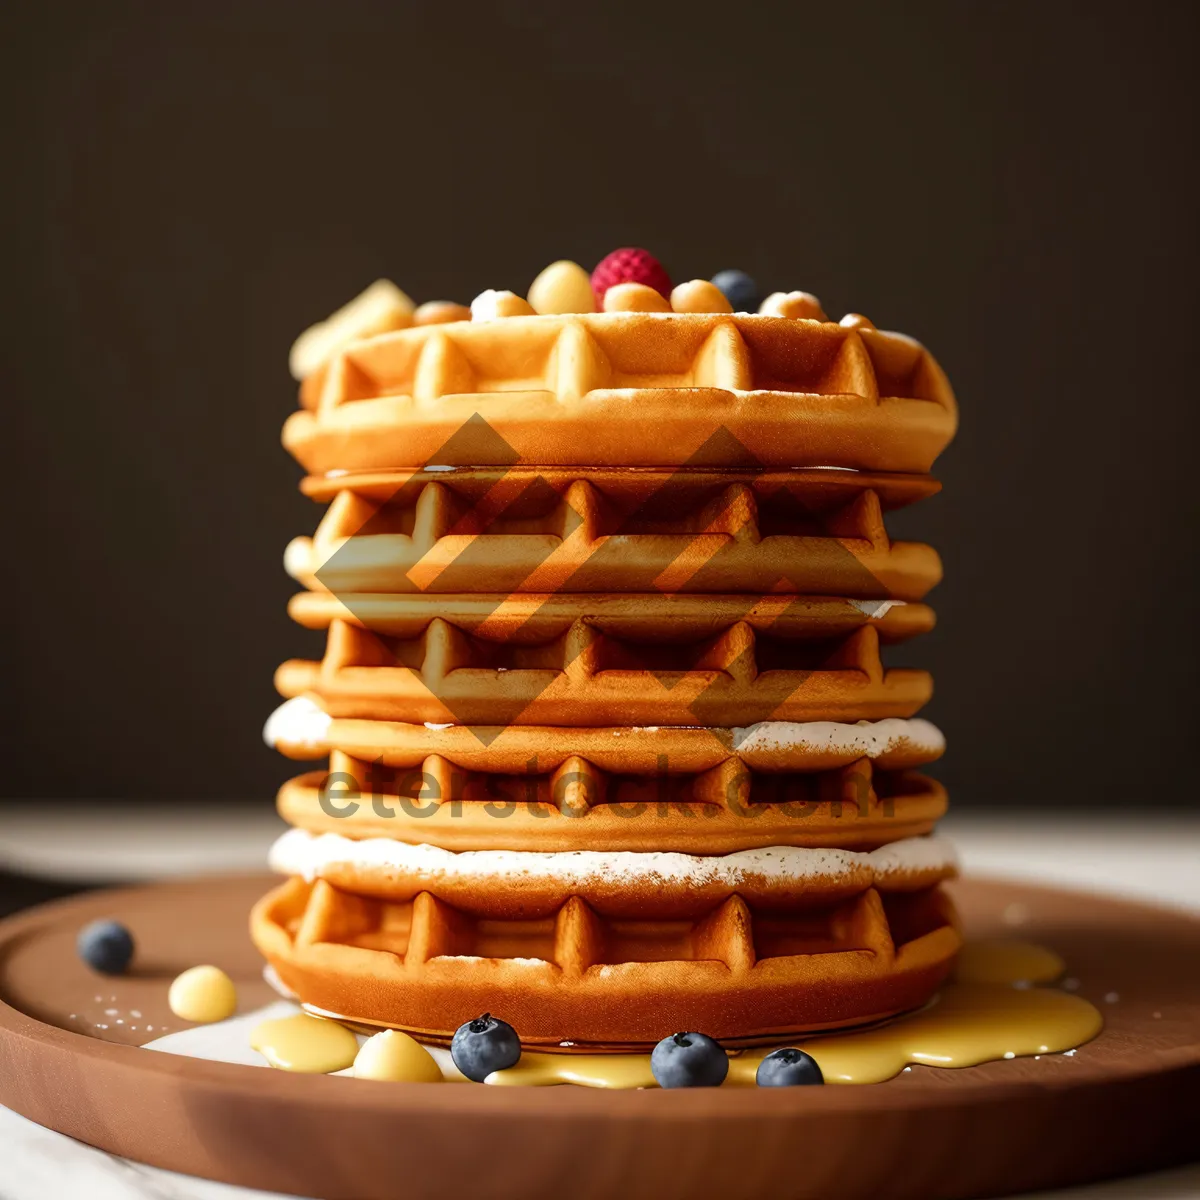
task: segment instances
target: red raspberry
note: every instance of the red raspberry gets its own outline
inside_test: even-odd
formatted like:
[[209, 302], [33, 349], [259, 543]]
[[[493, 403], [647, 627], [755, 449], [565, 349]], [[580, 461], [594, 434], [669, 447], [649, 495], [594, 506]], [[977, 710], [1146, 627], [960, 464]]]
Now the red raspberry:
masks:
[[649, 286], [668, 300], [673, 287], [668, 274], [659, 262], [643, 248], [622, 248], [609, 253], [596, 267], [590, 276], [598, 310], [602, 310], [605, 294], [609, 288], [618, 284], [632, 282]]

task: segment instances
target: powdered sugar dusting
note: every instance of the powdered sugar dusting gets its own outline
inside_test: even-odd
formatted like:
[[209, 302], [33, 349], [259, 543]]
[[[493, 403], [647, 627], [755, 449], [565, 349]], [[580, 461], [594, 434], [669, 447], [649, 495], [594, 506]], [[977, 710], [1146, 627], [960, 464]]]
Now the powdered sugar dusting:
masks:
[[913, 873], [958, 866], [958, 858], [952, 842], [944, 836], [929, 836], [904, 839], [881, 847], [871, 852], [870, 857], [877, 881], [885, 882], [892, 878]]
[[587, 882], [658, 883], [735, 886], [748, 878], [781, 881], [839, 877], [859, 873], [864, 867], [879, 878], [956, 866], [956, 856], [948, 839], [937, 837], [910, 837], [868, 853], [845, 850], [777, 846], [717, 856], [696, 856], [673, 852], [581, 851], [543, 853], [520, 851], [451, 851], [423, 844], [410, 844], [387, 838], [348, 839], [332, 832], [316, 835], [294, 828], [279, 838], [270, 852], [270, 866], [279, 873], [301, 876], [310, 881], [337, 865], [454, 878], [488, 876], [506, 880], [549, 878], [582, 884]]
[[945, 738], [933, 723], [920, 718], [904, 719], [890, 718], [877, 721], [863, 721], [853, 724], [833, 722], [764, 722], [732, 729], [734, 748], [740, 752], [800, 749], [818, 752], [841, 752], [874, 759], [906, 745], [937, 755], [945, 750]]

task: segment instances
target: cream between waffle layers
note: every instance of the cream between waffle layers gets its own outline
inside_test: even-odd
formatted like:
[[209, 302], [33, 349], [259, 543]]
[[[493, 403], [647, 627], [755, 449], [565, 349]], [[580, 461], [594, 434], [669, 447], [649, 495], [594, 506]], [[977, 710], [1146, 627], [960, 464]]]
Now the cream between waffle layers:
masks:
[[268, 725], [267, 740], [294, 758], [329, 760], [282, 787], [278, 808], [294, 828], [274, 847], [271, 864], [289, 879], [255, 907], [251, 932], [282, 981], [313, 1009], [442, 1040], [485, 1010], [504, 1018], [528, 1046], [645, 1047], [681, 1029], [699, 1030], [732, 1046], [873, 1020], [921, 1006], [947, 975], [959, 945], [955, 916], [939, 885], [956, 872], [952, 848], [932, 832], [947, 803], [942, 787], [919, 770], [943, 752], [941, 734], [915, 715], [931, 692], [927, 673], [886, 667], [886, 649], [933, 626], [925, 595], [941, 576], [933, 549], [889, 539], [884, 514], [938, 489], [926, 472], [955, 429], [954, 395], [925, 350], [856, 316], [834, 325], [806, 293], [776, 293], [748, 316], [703, 280], [660, 291], [632, 279], [565, 296], [538, 280], [529, 298], [487, 292], [472, 305], [412, 305], [397, 288], [378, 286], [296, 344], [302, 410], [288, 421], [284, 441], [311, 474], [303, 490], [329, 507], [315, 534], [288, 547], [287, 569], [305, 589], [290, 606], [299, 623], [327, 632], [324, 657], [281, 666], [276, 683], [287, 701]]

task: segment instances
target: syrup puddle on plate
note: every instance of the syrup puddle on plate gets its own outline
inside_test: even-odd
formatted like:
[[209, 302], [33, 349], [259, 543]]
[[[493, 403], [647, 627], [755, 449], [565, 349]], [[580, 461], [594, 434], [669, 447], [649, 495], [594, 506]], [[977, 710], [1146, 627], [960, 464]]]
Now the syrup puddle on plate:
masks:
[[[880, 1083], [901, 1073], [910, 1064], [956, 1069], [1004, 1059], [1069, 1052], [1098, 1035], [1104, 1022], [1095, 1006], [1073, 993], [1046, 985], [1062, 976], [1066, 966], [1054, 952], [1032, 943], [1006, 939], [966, 943], [952, 979], [924, 1009], [875, 1026], [790, 1041], [816, 1059], [828, 1084]], [[302, 1013], [294, 1003], [279, 1001], [258, 1013], [173, 1034], [148, 1044], [148, 1048], [228, 1061], [268, 1063], [282, 1069], [337, 1074], [349, 1067], [364, 1038], [334, 1020]], [[614, 1089], [655, 1087], [648, 1054], [555, 1054], [528, 1050], [514, 1067], [490, 1075], [486, 1082], [494, 1086], [543, 1086], [567, 1084]], [[733, 1053], [725, 1086], [754, 1086], [757, 1067], [772, 1047]], [[428, 1047], [448, 1081], [462, 1082], [445, 1048]], [[260, 1050], [263, 1057], [246, 1058], [248, 1044]]]
[[[1084, 999], [1052, 987], [1038, 986], [1059, 978], [1066, 969], [1062, 959], [1048, 949], [1026, 942], [998, 940], [968, 943], [961, 952], [954, 979], [924, 1009], [869, 1028], [797, 1039], [791, 1043], [815, 1058], [827, 1084], [862, 1084], [884, 1082], [914, 1064], [946, 1068], [969, 1067], [992, 1061], [1071, 1050], [1097, 1036], [1104, 1022], [1098, 1010]], [[487, 1083], [500, 1086], [541, 1086], [568, 1083], [605, 1088], [655, 1087], [648, 1055], [559, 1055], [527, 1051], [516, 1066], [488, 1077]], [[732, 1054], [725, 1086], [754, 1086], [757, 1068], [773, 1047]]]
[[329, 1074], [352, 1067], [359, 1048], [359, 1041], [353, 1032], [341, 1024], [301, 1012], [295, 1015], [261, 1021], [251, 1032], [249, 1041], [252, 1048], [260, 1052], [272, 1067], [303, 1073]]

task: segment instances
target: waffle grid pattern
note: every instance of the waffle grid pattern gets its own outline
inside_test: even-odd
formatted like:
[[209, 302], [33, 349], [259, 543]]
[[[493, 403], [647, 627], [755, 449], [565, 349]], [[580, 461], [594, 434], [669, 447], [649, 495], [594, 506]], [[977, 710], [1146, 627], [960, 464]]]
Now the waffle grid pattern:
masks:
[[840, 505], [821, 507], [806, 489], [781, 487], [764, 496], [744, 482], [730, 483], [714, 496], [649, 498], [633, 512], [621, 512], [588, 478], [576, 478], [561, 491], [540, 479], [522, 481], [518, 495], [500, 483], [482, 497], [467, 497], [448, 480], [403, 487], [386, 503], [346, 489], [333, 500], [313, 539], [296, 539], [286, 559], [300, 582], [341, 592], [454, 592], [468, 589], [501, 592], [721, 592], [735, 581], [747, 591], [782, 590], [918, 600], [941, 578], [940, 560], [931, 547], [889, 540], [879, 496], [873, 489], [843, 490]]
[[390, 638], [338, 620], [330, 626], [325, 658], [320, 664], [294, 660], [280, 666], [275, 683], [283, 696], [312, 695], [331, 715], [415, 722], [498, 725], [511, 723], [581, 725], [651, 724], [729, 726], [771, 719], [793, 721], [820, 719], [843, 721], [911, 716], [930, 697], [932, 685], [927, 672], [883, 669], [878, 632], [870, 624], [836, 640], [813, 640], [761, 632], [745, 621], [695, 641], [627, 641], [581, 619], [552, 641], [538, 645], [488, 640], [443, 618], [434, 618], [417, 637]]
[[[450, 1031], [501, 992], [520, 999], [519, 1026], [527, 1043], [558, 1041], [569, 1027], [576, 1041], [629, 1045], [657, 1038], [662, 1017], [657, 1004], [665, 1001], [686, 1029], [702, 1025], [720, 1038], [737, 1039], [778, 1030], [815, 1029], [912, 1007], [943, 977], [959, 943], [951, 908], [938, 891], [884, 894], [873, 887], [825, 909], [779, 912], [753, 909], [735, 895], [702, 917], [671, 921], [604, 917], [578, 896], [569, 898], [554, 914], [529, 920], [475, 919], [425, 893], [399, 904], [344, 892], [321, 880], [311, 885], [295, 878], [264, 898], [251, 918], [256, 938], [286, 983], [299, 988], [310, 1004], [349, 1017], [428, 1033]], [[369, 1013], [354, 1007], [355, 989], [371, 981], [375, 993]]]
[[605, 917], [575, 895], [551, 916], [524, 920], [474, 919], [424, 891], [410, 902], [397, 903], [340, 892], [324, 881], [316, 881], [301, 919], [290, 931], [298, 948], [325, 942], [383, 951], [403, 959], [407, 968], [419, 967], [434, 959], [527, 959], [553, 965], [566, 974], [580, 976], [593, 967], [638, 962], [716, 962], [736, 973], [750, 970], [760, 961], [789, 956], [869, 951], [887, 964], [895, 957], [895, 946], [879, 890], [872, 888], [829, 909], [787, 914], [753, 910], [736, 895], [705, 916], [668, 921]]
[[882, 770], [866, 757], [822, 770], [773, 772], [751, 769], [734, 754], [700, 771], [670, 771], [666, 755], [660, 757], [658, 774], [603, 766], [574, 753], [551, 766], [532, 759], [519, 770], [468, 768], [433, 753], [411, 766], [390, 766], [333, 750], [327, 772], [309, 772], [294, 779], [280, 792], [280, 812], [296, 827], [354, 837], [385, 836], [457, 850], [502, 848], [537, 852], [597, 849], [649, 852], [666, 849], [717, 854], [776, 845], [872, 849], [904, 837], [930, 832], [947, 807], [944, 788], [916, 770]]
[[[518, 318], [406, 329], [353, 344], [331, 360], [313, 410], [295, 412], [285, 428], [285, 443], [310, 472], [419, 466], [448, 460], [434, 457], [476, 413], [528, 464], [679, 465], [686, 462], [721, 429], [763, 466], [830, 465], [872, 470], [925, 472], [953, 434], [957, 416], [954, 397], [938, 364], [922, 346], [903, 335], [813, 321], [764, 316], [626, 313]], [[466, 455], [449, 461], [464, 465], [496, 460]], [[662, 439], [643, 436], [649, 422], [658, 426]]]
[[954, 399], [936, 362], [922, 346], [904, 335], [820, 322], [745, 315], [693, 314], [655, 322], [655, 338], [646, 337], [647, 319], [613, 314], [595, 314], [420, 327], [375, 337], [345, 350], [332, 364], [317, 405], [322, 411], [380, 396], [408, 396], [424, 404], [452, 395], [484, 395], [497, 392], [548, 393], [562, 403], [584, 399], [604, 389], [717, 389], [734, 393], [764, 392], [857, 398], [876, 402], [882, 397], [919, 399], [952, 409]]

